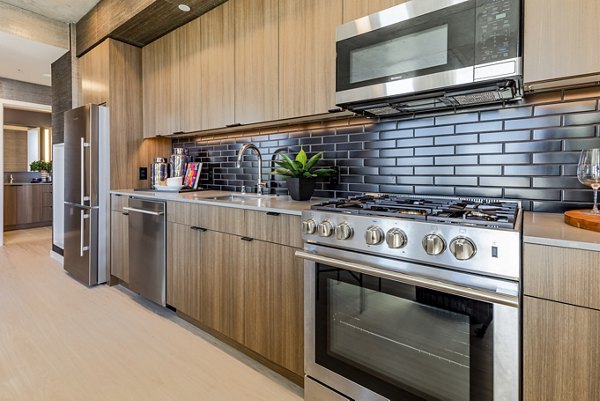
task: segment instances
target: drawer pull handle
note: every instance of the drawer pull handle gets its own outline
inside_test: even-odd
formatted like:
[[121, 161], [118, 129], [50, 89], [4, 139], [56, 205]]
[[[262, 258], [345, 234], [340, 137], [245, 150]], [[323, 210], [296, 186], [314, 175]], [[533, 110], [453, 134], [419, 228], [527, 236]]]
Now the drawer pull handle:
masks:
[[204, 232], [208, 231], [206, 230], [208, 229], [196, 226], [191, 226], [190, 228], [193, 230]]
[[272, 216], [278, 216], [281, 214], [277, 212], [266, 212], [267, 215]]
[[247, 237], [241, 237], [241, 240], [249, 242], [253, 241], [253, 238]]

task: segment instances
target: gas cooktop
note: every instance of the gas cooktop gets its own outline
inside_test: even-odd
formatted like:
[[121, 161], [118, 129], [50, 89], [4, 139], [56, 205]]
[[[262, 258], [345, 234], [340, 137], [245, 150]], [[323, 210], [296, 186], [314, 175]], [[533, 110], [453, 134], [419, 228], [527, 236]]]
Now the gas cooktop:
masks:
[[448, 267], [513, 280], [520, 280], [520, 252], [522, 214], [520, 202], [500, 199], [482, 199], [439, 197], [420, 197], [412, 195], [390, 195], [368, 194], [364, 196], [328, 201], [313, 206], [302, 214], [302, 235], [307, 245], [311, 244], [348, 250], [360, 253], [380, 255], [396, 259], [415, 261], [433, 266]]
[[352, 198], [334, 200], [311, 206], [312, 210], [371, 216], [391, 217], [407, 219], [433, 221], [437, 222], [480, 226], [490, 228], [514, 228], [520, 206], [519, 202], [513, 201], [486, 199], [436, 198], [425, 198], [389, 195], [366, 195]]

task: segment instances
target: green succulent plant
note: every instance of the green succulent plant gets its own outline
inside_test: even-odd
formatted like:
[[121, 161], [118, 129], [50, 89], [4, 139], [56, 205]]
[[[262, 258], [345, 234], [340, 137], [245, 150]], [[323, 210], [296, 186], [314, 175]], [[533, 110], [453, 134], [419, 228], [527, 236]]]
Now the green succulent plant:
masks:
[[309, 159], [306, 153], [301, 149], [293, 160], [287, 154], [282, 154], [284, 161], [276, 161], [276, 164], [281, 166], [273, 171], [274, 174], [280, 175], [292, 178], [307, 178], [323, 176], [328, 176], [336, 173], [336, 169], [326, 168], [314, 168], [315, 164], [323, 157], [323, 152], [318, 152]]

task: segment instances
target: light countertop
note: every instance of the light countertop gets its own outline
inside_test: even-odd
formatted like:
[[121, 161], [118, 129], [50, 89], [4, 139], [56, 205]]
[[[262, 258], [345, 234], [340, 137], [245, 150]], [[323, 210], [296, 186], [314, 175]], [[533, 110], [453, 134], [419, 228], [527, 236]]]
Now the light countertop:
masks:
[[596, 251], [600, 251], [600, 232], [582, 229], [564, 223], [564, 215], [557, 213], [543, 213], [525, 212], [523, 223], [523, 242], [528, 243], [561, 247], [582, 249]]
[[23, 182], [17, 182], [11, 183], [5, 182], [4, 185], [7, 186], [14, 186], [33, 185], [52, 185], [51, 181], [50, 183], [41, 182], [39, 183]]
[[195, 203], [260, 211], [269, 212], [274, 212], [293, 215], [301, 215], [302, 211], [310, 209], [311, 205], [327, 200], [320, 198], [314, 198], [309, 201], [294, 201], [288, 196], [263, 195], [259, 197], [255, 194], [248, 194], [247, 199], [242, 202], [236, 202], [221, 200], [211, 200], [206, 198], [218, 196], [234, 195], [243, 196], [239, 192], [217, 191], [201, 191], [181, 193], [146, 191], [135, 191], [131, 189], [126, 189], [122, 190], [113, 190], [110, 194], [117, 194], [155, 200]]

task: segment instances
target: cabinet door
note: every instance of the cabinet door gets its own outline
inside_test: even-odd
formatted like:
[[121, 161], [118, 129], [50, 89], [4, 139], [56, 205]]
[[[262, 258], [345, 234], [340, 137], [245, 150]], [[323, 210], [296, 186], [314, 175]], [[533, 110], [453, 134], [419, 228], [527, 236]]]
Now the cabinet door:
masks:
[[524, 296], [523, 363], [523, 401], [600, 401], [600, 371], [597, 366], [600, 359], [600, 311]]
[[190, 226], [168, 222], [167, 292], [167, 302], [173, 306], [180, 312], [196, 320], [202, 324], [227, 336], [241, 343], [243, 342], [244, 319], [244, 305], [243, 242], [237, 236], [211, 231], [200, 231]]
[[16, 187], [17, 193], [16, 192], [17, 210], [17, 224], [29, 224], [33, 222], [34, 218], [32, 209], [33, 199], [33, 190], [32, 185], [25, 185]]
[[171, 305], [181, 312], [197, 320], [199, 315], [199, 299], [200, 283], [199, 270], [195, 268], [194, 262], [198, 260], [199, 252], [194, 243], [199, 241], [199, 234], [193, 230], [188, 225], [173, 223], [169, 221], [167, 224], [167, 261], [166, 284], [166, 294], [167, 304]]
[[231, 338], [240, 343], [244, 341], [244, 296], [243, 249], [244, 243], [238, 236], [211, 231], [199, 232], [199, 242], [194, 242], [193, 246], [200, 250], [196, 262], [200, 279], [200, 314], [198, 320], [203, 324]]
[[409, 0], [343, 0], [343, 22], [345, 23], [383, 10], [408, 1]]
[[235, 122], [243, 124], [274, 120], [278, 120], [278, 22], [279, 0], [232, 0], [235, 16]]
[[201, 26], [202, 22], [202, 18], [196, 18], [180, 28], [182, 37], [181, 58], [181, 79], [180, 83], [181, 105], [181, 117], [182, 131], [187, 132], [198, 131], [202, 129], [202, 111], [203, 103], [210, 100], [206, 96], [202, 87], [203, 80], [201, 79], [202, 35]]
[[597, 39], [600, 35], [600, 3], [596, 0], [526, 0], [525, 4], [524, 19], [524, 82], [528, 83], [572, 77], [585, 74], [600, 73], [600, 52], [594, 50], [597, 46]]
[[105, 40], [87, 53], [79, 58], [79, 70], [81, 77], [81, 92], [83, 100], [83, 104], [93, 103], [98, 104], [109, 102], [109, 40]]
[[279, 5], [279, 119], [324, 113], [335, 106], [335, 63], [336, 57], [335, 34], [336, 26], [342, 23], [342, 0], [280, 0]]
[[113, 210], [111, 213], [111, 232], [110, 243], [111, 247], [110, 260], [110, 270], [112, 275], [128, 283], [129, 281], [129, 241], [128, 216], [122, 212]]
[[294, 256], [295, 248], [255, 240], [247, 243], [245, 277], [245, 332], [244, 345], [277, 364], [301, 376], [304, 374], [303, 365], [303, 265], [302, 261]]
[[143, 106], [144, 138], [160, 135], [168, 135], [181, 130], [180, 121], [180, 109], [181, 105], [180, 82], [181, 30], [178, 29], [149, 44], [142, 49], [143, 91]]
[[203, 15], [200, 18], [201, 41], [200, 76], [202, 91], [201, 114], [202, 129], [220, 128], [234, 123], [234, 27], [233, 12], [231, 4], [227, 2]]
[[4, 226], [9, 226], [16, 225], [18, 220], [17, 215], [18, 206], [17, 197], [17, 192], [18, 186], [14, 186], [4, 185], [4, 214]]

